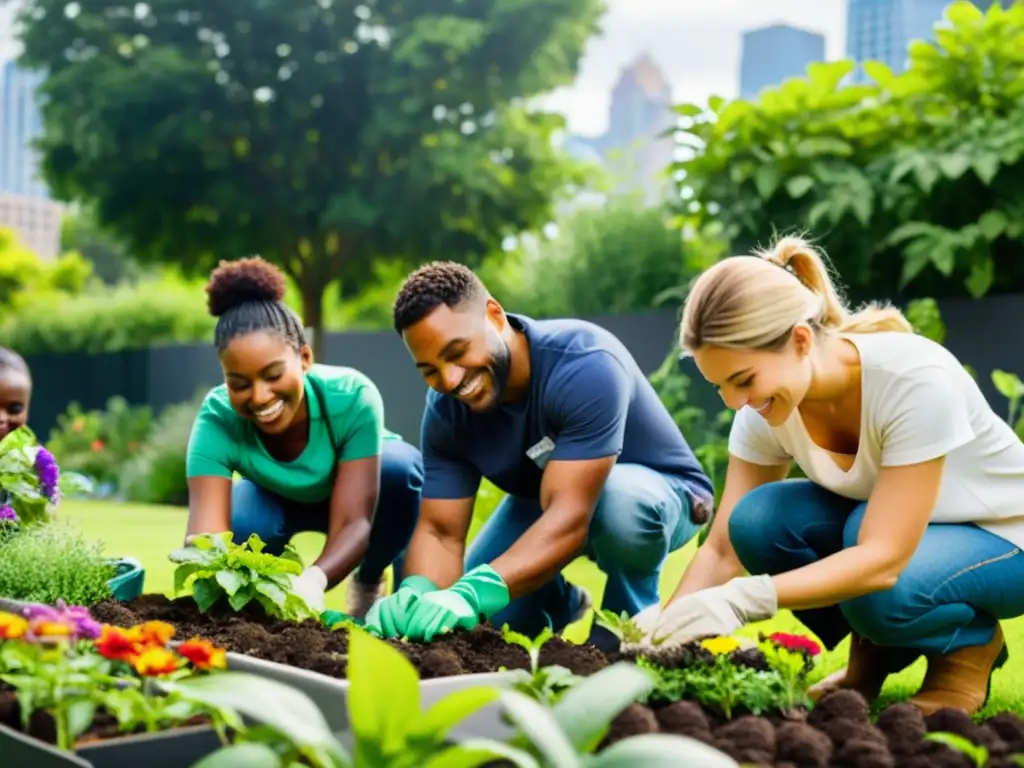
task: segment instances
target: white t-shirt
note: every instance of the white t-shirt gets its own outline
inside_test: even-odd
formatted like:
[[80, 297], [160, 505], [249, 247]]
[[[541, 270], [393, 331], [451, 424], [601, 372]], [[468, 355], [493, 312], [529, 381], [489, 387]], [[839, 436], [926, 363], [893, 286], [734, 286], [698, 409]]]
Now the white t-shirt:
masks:
[[729, 452], [741, 459], [760, 465], [777, 465], [795, 462], [810, 480], [835, 493], [854, 500], [866, 501], [876, 483], [879, 467], [915, 464], [946, 455], [944, 473], [931, 521], [937, 523], [973, 522], [1024, 549], [1024, 445], [1007, 423], [992, 410], [972, 377], [949, 351], [937, 343], [914, 333], [887, 332], [843, 335], [859, 349], [862, 370], [861, 425], [858, 452], [848, 472], [840, 468], [829, 453], [811, 440], [796, 409], [782, 426], [773, 428], [755, 411], [747, 406], [736, 412], [729, 439]]

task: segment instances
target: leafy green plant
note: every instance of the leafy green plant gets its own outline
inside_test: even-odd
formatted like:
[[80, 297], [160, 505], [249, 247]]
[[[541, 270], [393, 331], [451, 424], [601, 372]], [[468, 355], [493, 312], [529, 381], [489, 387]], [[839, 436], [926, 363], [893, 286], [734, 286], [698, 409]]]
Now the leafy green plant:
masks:
[[217, 534], [204, 534], [196, 537], [190, 546], [173, 551], [168, 558], [177, 565], [174, 574], [174, 590], [176, 594], [190, 591], [200, 611], [205, 613], [223, 597], [234, 611], [240, 611], [254, 600], [260, 604], [268, 615], [286, 620], [300, 621], [319, 616], [294, 590], [294, 580], [303, 571], [302, 559], [289, 543], [281, 557], [263, 553], [264, 543], [254, 533], [242, 544], [233, 543], [231, 531]]
[[72, 605], [91, 606], [110, 597], [112, 593], [107, 582], [117, 574], [112, 562], [104, 553], [104, 543], [86, 537], [71, 520], [58, 517], [45, 523], [24, 525], [4, 544], [0, 553], [0, 595], [21, 601], [55, 604], [59, 598]]
[[1024, 436], [1024, 418], [1019, 414], [1021, 401], [1024, 397], [1024, 384], [1018, 376], [1012, 373], [997, 369], [992, 372], [991, 379], [994, 386], [1008, 401], [1007, 421], [1019, 436]]
[[618, 614], [606, 609], [594, 609], [594, 617], [595, 623], [609, 631], [623, 643], [639, 643], [643, 638], [643, 633], [636, 625], [625, 610]]
[[18, 520], [23, 524], [47, 520], [64, 496], [80, 493], [90, 489], [92, 483], [76, 472], [61, 472], [53, 455], [38, 443], [34, 434], [26, 425], [6, 434], [0, 442], [0, 495], [3, 506], [10, 507], [16, 512]]
[[580, 678], [562, 665], [540, 665], [540, 651], [544, 644], [555, 635], [550, 627], [545, 627], [537, 637], [533, 639], [512, 630], [505, 624], [502, 628], [502, 636], [506, 642], [520, 646], [527, 652], [530, 662], [530, 670], [514, 670], [510, 671], [514, 681], [512, 686], [517, 690], [544, 704], [551, 704], [558, 700], [563, 693], [577, 683]]

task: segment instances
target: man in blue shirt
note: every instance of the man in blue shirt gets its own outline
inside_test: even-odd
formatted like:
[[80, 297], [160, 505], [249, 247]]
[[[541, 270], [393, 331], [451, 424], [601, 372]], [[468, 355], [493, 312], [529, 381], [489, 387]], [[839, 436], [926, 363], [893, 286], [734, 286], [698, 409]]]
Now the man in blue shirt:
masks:
[[[582, 553], [592, 559], [608, 575], [602, 608], [633, 615], [658, 602], [659, 573], [667, 554], [687, 544], [711, 514], [713, 486], [663, 404], [625, 346], [610, 333], [593, 323], [572, 319], [536, 320], [506, 312], [466, 266], [445, 262], [426, 265], [408, 276], [394, 303], [394, 323], [429, 387], [421, 434], [424, 474], [419, 521], [405, 556], [405, 578], [394, 594], [377, 602], [366, 616], [366, 626], [379, 634], [425, 641], [456, 628], [471, 628], [485, 618], [534, 637], [546, 625], [558, 632], [587, 613], [591, 597], [562, 577], [561, 570]], [[468, 549], [464, 548], [481, 477], [508, 493]], [[607, 646], [611, 637], [598, 627], [590, 640]]]

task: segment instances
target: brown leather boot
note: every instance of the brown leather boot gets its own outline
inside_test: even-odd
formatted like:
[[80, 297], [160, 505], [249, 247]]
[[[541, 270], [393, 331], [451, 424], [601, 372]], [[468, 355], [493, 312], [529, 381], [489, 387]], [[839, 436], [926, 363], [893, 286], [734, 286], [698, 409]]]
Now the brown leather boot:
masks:
[[998, 623], [993, 639], [984, 646], [965, 647], [947, 654], [928, 656], [928, 670], [920, 691], [909, 701], [927, 716], [943, 708], [959, 709], [971, 716], [983, 707], [988, 700], [992, 673], [1007, 661], [1008, 653], [1001, 627]]
[[870, 701], [878, 697], [888, 676], [892, 671], [886, 655], [886, 650], [855, 633], [851, 633], [851, 642], [847, 666], [828, 676], [808, 689], [807, 694], [811, 701], [815, 702], [825, 694], [838, 689], [851, 689], [857, 691]]

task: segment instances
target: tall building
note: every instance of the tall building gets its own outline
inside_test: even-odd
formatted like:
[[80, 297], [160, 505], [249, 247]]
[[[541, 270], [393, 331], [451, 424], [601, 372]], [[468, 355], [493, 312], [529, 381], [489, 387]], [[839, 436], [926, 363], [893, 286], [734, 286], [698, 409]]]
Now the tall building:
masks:
[[9, 61], [0, 66], [0, 192], [36, 197], [49, 197], [49, 191], [40, 178], [40, 166], [38, 154], [31, 146], [31, 141], [42, 133], [42, 122], [36, 99], [36, 89], [43, 77], [40, 73], [25, 71], [16, 67], [13, 61]]
[[620, 181], [621, 189], [642, 189], [649, 200], [661, 202], [668, 185], [666, 172], [673, 159], [674, 139], [660, 135], [675, 124], [671, 88], [663, 73], [650, 56], [644, 53], [623, 69], [612, 90], [607, 131], [600, 136], [590, 137], [575, 135], [568, 137], [566, 147], [572, 154], [585, 159], [599, 159]]
[[[848, 0], [846, 56], [858, 63], [868, 60], [882, 61], [896, 73], [904, 72], [909, 62], [908, 46], [915, 40], [933, 41], [934, 37], [934, 26], [942, 20], [945, 9], [952, 0]], [[1012, 5], [1013, 0], [971, 0], [975, 5], [985, 12], [996, 1], [1004, 7]], [[862, 83], [870, 80], [859, 65], [850, 78], [854, 82]]]
[[741, 99], [754, 99], [763, 88], [778, 85], [787, 78], [805, 75], [808, 64], [825, 61], [825, 37], [821, 34], [788, 25], [776, 24], [742, 33], [741, 46], [740, 79], [739, 90]]

